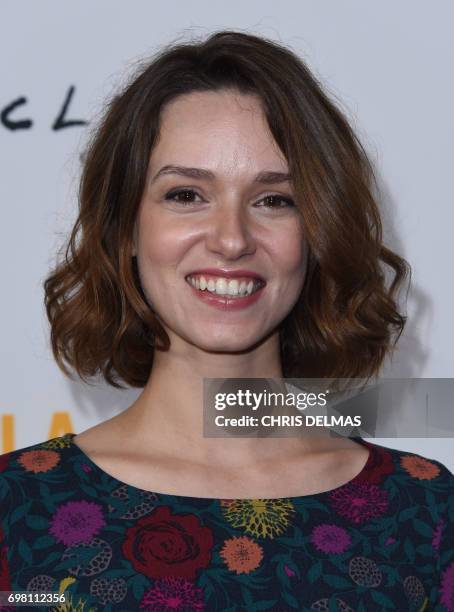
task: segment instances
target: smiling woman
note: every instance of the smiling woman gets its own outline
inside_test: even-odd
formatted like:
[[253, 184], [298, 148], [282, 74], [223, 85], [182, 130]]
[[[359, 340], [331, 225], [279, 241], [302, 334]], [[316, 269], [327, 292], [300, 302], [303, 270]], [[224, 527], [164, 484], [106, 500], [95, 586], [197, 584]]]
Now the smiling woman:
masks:
[[301, 60], [292, 51], [275, 42], [243, 32], [220, 31], [201, 41], [168, 46], [143, 66], [110, 102], [88, 145], [80, 184], [79, 214], [62, 257], [43, 284], [53, 353], [64, 374], [74, 370], [84, 382], [100, 373], [109, 385], [142, 388], [139, 398], [122, 413], [79, 434], [71, 433], [0, 457], [3, 547], [0, 567], [3, 589], [65, 592], [70, 610], [255, 610], [454, 610], [453, 475], [440, 462], [359, 439], [336, 437], [207, 437], [202, 434], [203, 381], [207, 378], [371, 378], [377, 375], [403, 330], [406, 318], [399, 310], [396, 295], [410, 269], [406, 261], [384, 245], [372, 169], [365, 152], [348, 123]]
[[[136, 215], [132, 255], [136, 256], [141, 286], [148, 302], [159, 315], [175, 350], [185, 350], [179, 339], [185, 337], [198, 347], [208, 351], [236, 352], [249, 349], [256, 341], [269, 336], [268, 344], [277, 347], [277, 328], [296, 302], [302, 289], [305, 272], [307, 247], [298, 208], [294, 205], [287, 164], [271, 136], [258, 96], [242, 94], [230, 88], [217, 91], [192, 92], [168, 102], [161, 114], [160, 134], [151, 154], [146, 185]], [[225, 354], [222, 363], [232, 358]], [[225, 313], [220, 319], [219, 309]], [[170, 160], [179, 164], [166, 164]]]
[[[146, 264], [146, 257], [134, 258], [133, 224], [148, 233], [150, 249], [167, 249], [184, 234], [186, 243], [199, 240], [209, 226], [208, 244], [219, 238], [229, 251], [198, 252], [194, 245], [183, 263], [172, 265], [176, 277], [194, 263], [238, 266], [237, 257], [265, 266], [261, 252], [253, 259], [256, 238], [268, 247], [270, 261], [284, 250], [284, 255], [307, 246], [304, 288], [270, 282], [268, 292], [291, 291], [286, 306], [292, 306], [278, 322], [284, 376], [330, 377], [371, 376], [377, 373], [404, 325], [405, 317], [398, 312], [394, 296], [409, 268], [405, 261], [383, 245], [380, 216], [373, 194], [373, 172], [364, 150], [342, 114], [327, 97], [305, 65], [288, 50], [278, 44], [260, 44], [250, 35], [218, 33], [201, 45], [177, 45], [163, 50], [112, 100], [88, 148], [80, 189], [80, 213], [67, 248], [67, 258], [45, 282], [47, 312], [52, 325], [52, 345], [57, 362], [66, 372], [65, 361], [83, 378], [101, 372], [110, 384], [142, 387], [148, 381], [157, 347], [169, 348], [169, 334], [159, 317], [160, 309], [152, 310], [144, 298], [136, 264]], [[388, 289], [381, 264], [394, 270], [394, 280]], [[161, 267], [148, 280], [156, 285]], [[162, 235], [164, 226], [180, 234]], [[158, 291], [163, 302], [168, 282]], [[221, 227], [230, 235], [218, 236]]]

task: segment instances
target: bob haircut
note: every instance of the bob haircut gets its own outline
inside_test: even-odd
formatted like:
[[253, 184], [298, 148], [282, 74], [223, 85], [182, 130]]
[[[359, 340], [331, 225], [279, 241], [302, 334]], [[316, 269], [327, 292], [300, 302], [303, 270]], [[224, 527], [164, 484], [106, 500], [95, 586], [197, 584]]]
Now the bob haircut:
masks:
[[[159, 133], [160, 112], [168, 101], [190, 92], [232, 90], [260, 97], [269, 128], [289, 165], [296, 205], [300, 209], [309, 250], [305, 283], [297, 302], [279, 327], [283, 377], [340, 378], [377, 376], [387, 354], [392, 352], [408, 318], [399, 313], [395, 293], [411, 269], [407, 262], [382, 244], [381, 220], [375, 195], [376, 179], [364, 149], [345, 118], [298, 56], [279, 43], [241, 31], [226, 30], [213, 33], [204, 40], [167, 45], [149, 60], [110, 101], [87, 143], [78, 193], [78, 216], [61, 258], [44, 282], [46, 314], [50, 323], [52, 352], [60, 369], [71, 378], [67, 365], [74, 369], [83, 381], [99, 374], [113, 387], [144, 387], [150, 375], [155, 350], [168, 350], [171, 342], [146, 299], [141, 287], [136, 260], [132, 255], [134, 223], [144, 189], [150, 157]], [[384, 263], [394, 272], [391, 284], [385, 281]]]

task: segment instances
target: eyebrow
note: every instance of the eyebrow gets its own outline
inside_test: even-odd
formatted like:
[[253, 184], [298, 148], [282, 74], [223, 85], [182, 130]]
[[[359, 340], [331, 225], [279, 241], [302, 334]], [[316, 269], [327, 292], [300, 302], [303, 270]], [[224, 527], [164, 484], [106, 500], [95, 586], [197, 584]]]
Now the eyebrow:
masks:
[[[168, 174], [177, 174], [186, 177], [195, 179], [212, 181], [216, 179], [215, 173], [207, 169], [181, 166], [165, 165], [159, 170], [151, 180], [150, 184], [154, 183], [160, 176]], [[254, 177], [253, 182], [266, 185], [286, 182], [291, 180], [291, 175], [287, 173], [271, 171], [262, 171]]]

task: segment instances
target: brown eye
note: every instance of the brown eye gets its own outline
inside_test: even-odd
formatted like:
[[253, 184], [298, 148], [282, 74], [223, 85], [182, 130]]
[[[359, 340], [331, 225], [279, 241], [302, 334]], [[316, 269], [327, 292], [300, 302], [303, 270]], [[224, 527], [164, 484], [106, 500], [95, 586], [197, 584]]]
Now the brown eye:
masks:
[[264, 197], [261, 201], [271, 201], [271, 204], [264, 206], [267, 208], [281, 208], [292, 207], [295, 205], [293, 199], [289, 198], [275, 194], [271, 194]]
[[[194, 190], [190, 189], [180, 189], [169, 192], [165, 195], [165, 199], [169, 201], [174, 201], [183, 204], [188, 204], [193, 203], [193, 196], [198, 195]], [[178, 198], [182, 195], [181, 199]]]

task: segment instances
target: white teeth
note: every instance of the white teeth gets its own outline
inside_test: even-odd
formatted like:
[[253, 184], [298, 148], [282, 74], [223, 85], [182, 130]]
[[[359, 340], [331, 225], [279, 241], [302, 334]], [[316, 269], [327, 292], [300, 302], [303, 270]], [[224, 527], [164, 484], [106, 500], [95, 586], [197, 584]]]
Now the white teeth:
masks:
[[239, 291], [239, 285], [238, 280], [234, 279], [230, 279], [228, 285], [228, 291], [229, 295], [238, 295]]
[[216, 293], [221, 295], [225, 295], [227, 292], [227, 282], [225, 278], [218, 278], [216, 282]]
[[239, 282], [238, 279], [232, 279], [220, 277], [216, 279], [216, 281], [211, 278], [207, 280], [204, 276], [193, 277], [189, 275], [188, 279], [191, 285], [197, 289], [202, 291], [207, 290], [212, 293], [215, 293], [219, 295], [240, 296], [251, 295], [255, 289], [259, 287], [260, 283], [251, 279], [250, 281], [243, 281]]

